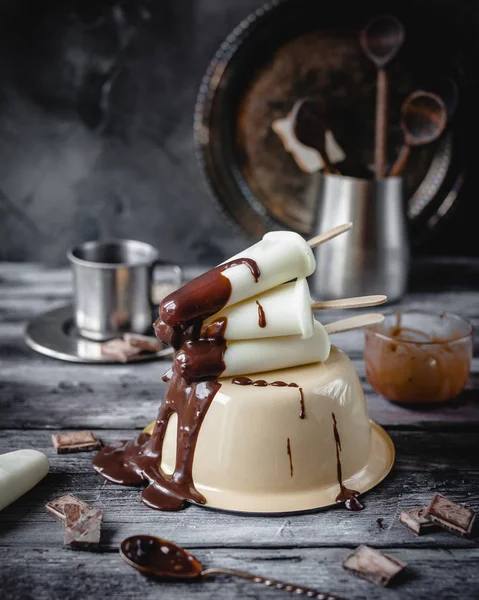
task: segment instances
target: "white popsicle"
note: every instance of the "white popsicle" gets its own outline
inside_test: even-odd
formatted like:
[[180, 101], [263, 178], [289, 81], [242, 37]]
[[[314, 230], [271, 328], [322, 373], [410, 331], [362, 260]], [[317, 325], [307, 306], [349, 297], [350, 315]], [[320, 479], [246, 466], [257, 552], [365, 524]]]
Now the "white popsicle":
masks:
[[232, 341], [227, 343], [227, 347], [224, 357], [225, 369], [220, 377], [251, 374], [257, 372], [281, 369], [301, 365], [324, 361], [328, 358], [331, 345], [328, 335], [324, 328], [318, 321], [314, 321], [314, 334], [308, 339], [303, 339], [300, 335], [258, 339]]
[[204, 321], [204, 332], [208, 324], [226, 316], [227, 321], [224, 336], [226, 340], [236, 340], [283, 336], [299, 335], [304, 339], [310, 338], [313, 334], [314, 317], [311, 306], [312, 302], [306, 279], [302, 278], [290, 283], [286, 283], [264, 293], [239, 303], [230, 306]]
[[6, 507], [28, 491], [43, 479], [49, 470], [49, 462], [47, 457], [41, 452], [31, 449], [23, 449], [0, 455], [0, 510]]
[[235, 340], [282, 336], [299, 335], [305, 340], [313, 336], [314, 310], [333, 308], [344, 308], [374, 306], [384, 303], [388, 298], [382, 295], [358, 297], [322, 302], [313, 302], [311, 298], [307, 280], [303, 278], [294, 282], [286, 283], [264, 293], [226, 308], [205, 320], [202, 331], [203, 337], [208, 337], [208, 328], [209, 324], [221, 318], [226, 318], [226, 326], [223, 333], [225, 340]]
[[250, 269], [244, 264], [232, 267], [223, 271], [223, 275], [231, 281], [232, 292], [226, 306], [232, 305], [289, 281], [299, 278], [305, 278], [312, 274], [315, 269], [316, 263], [313, 251], [303, 237], [295, 232], [280, 231], [266, 233], [263, 239], [225, 262], [233, 261], [239, 258], [248, 258], [254, 260], [258, 266], [261, 274], [257, 282], [253, 281]]

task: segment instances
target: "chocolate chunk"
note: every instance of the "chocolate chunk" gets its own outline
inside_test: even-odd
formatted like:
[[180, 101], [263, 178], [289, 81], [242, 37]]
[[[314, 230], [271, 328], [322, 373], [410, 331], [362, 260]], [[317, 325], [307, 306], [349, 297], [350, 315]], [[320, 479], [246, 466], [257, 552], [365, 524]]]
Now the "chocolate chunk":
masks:
[[345, 559], [342, 565], [344, 569], [350, 571], [356, 575], [380, 585], [387, 586], [393, 578], [408, 565], [397, 558], [386, 555], [377, 550], [364, 545], [361, 545], [350, 555]]
[[416, 535], [420, 536], [425, 533], [438, 529], [437, 525], [427, 519], [424, 515], [426, 508], [427, 507], [424, 506], [420, 507], [415, 507], [401, 512], [399, 519], [400, 522]]
[[155, 337], [136, 334], [128, 333], [123, 336], [124, 341], [128, 343], [131, 347], [137, 348], [141, 350], [154, 353], [158, 352], [163, 349], [163, 345], [161, 341]]
[[79, 432], [74, 432], [55, 434], [52, 435], [53, 444], [58, 454], [68, 453], [83, 452], [97, 450], [101, 448], [101, 442], [97, 439], [95, 437], [91, 431], [77, 431]]
[[77, 503], [67, 503], [64, 505], [65, 519], [65, 526], [64, 545], [71, 548], [84, 549], [91, 549], [96, 548], [99, 544], [100, 540], [103, 511], [92, 507], [85, 507]]
[[77, 504], [85, 509], [92, 509], [93, 507], [75, 497], [73, 494], [69, 493], [62, 496], [47, 503], [45, 507], [48, 513], [58, 522], [62, 524], [65, 524], [66, 517], [64, 508], [66, 504]]
[[466, 537], [471, 535], [474, 526], [475, 516], [475, 512], [471, 509], [465, 506], [452, 501], [437, 493], [435, 493], [424, 512], [424, 518], [455, 534]]
[[142, 351], [140, 348], [133, 346], [125, 340], [119, 338], [117, 339], [113, 339], [103, 343], [100, 345], [101, 351], [101, 355], [103, 356], [119, 362], [125, 363], [137, 360]]

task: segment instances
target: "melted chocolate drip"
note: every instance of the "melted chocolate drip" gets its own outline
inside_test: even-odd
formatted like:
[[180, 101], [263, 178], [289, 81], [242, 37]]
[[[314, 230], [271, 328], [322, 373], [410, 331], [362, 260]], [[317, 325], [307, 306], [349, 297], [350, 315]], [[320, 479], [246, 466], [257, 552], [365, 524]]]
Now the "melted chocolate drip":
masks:
[[268, 386], [268, 383], [264, 380], [255, 380], [252, 385], [255, 387], [264, 387]]
[[[93, 461], [94, 469], [109, 481], [125, 485], [139, 485], [146, 479], [150, 485], [143, 491], [142, 500], [150, 507], [165, 510], [177, 510], [183, 506], [186, 499], [204, 505], [205, 499], [194, 487], [192, 472], [194, 453], [200, 428], [209, 406], [221, 385], [216, 381], [207, 381], [188, 383], [177, 373], [173, 374], [166, 396], [160, 406], [154, 429], [151, 435], [143, 433], [133, 442], [121, 442], [107, 446], [100, 451]], [[172, 475], [165, 474], [161, 468], [163, 442], [169, 419], [174, 411], [178, 416], [177, 443], [177, 453], [175, 469]]]
[[291, 479], [293, 476], [293, 465], [291, 448], [290, 439], [288, 436], [287, 441], [287, 453], [289, 458], [290, 468], [290, 473]]
[[348, 510], [355, 511], [362, 510], [363, 506], [356, 497], [360, 495], [358, 491], [348, 489], [343, 483], [342, 476], [342, 467], [340, 458], [341, 442], [337, 426], [336, 416], [332, 412], [334, 439], [335, 437], [337, 466], [337, 477], [340, 488], [340, 492], [336, 498], [336, 502], [340, 503], [344, 502], [345, 506]]
[[200, 576], [201, 572], [201, 566], [195, 558], [172, 543], [161, 539], [146, 535], [137, 535], [129, 538], [124, 541], [121, 546], [121, 551], [125, 558], [141, 571], [165, 577], [184, 578], [192, 578]]
[[253, 381], [250, 378], [246, 377], [237, 377], [232, 380], [233, 385], [234, 384], [239, 385], [244, 385], [242, 386], [248, 385], [252, 385]]
[[206, 378], [214, 378], [220, 375], [225, 369], [224, 356], [226, 349], [226, 344], [225, 339], [209, 339], [194, 341], [187, 341], [183, 345], [177, 352], [174, 359], [174, 370], [178, 373], [185, 379], [190, 382]]
[[300, 419], [304, 419], [306, 415], [305, 414], [305, 409], [304, 396], [302, 388], [299, 388], [300, 396], [300, 415], [299, 413]]
[[[215, 378], [225, 369], [223, 357], [226, 347], [224, 336], [227, 318], [221, 318], [209, 325], [208, 337], [200, 337], [202, 329], [202, 319], [221, 310], [231, 296], [231, 282], [221, 274], [227, 268], [241, 264], [247, 264], [256, 282], [261, 274], [254, 260], [244, 258], [229, 262], [205, 274], [167, 297], [160, 306], [160, 317], [154, 325], [156, 335], [163, 342], [172, 346], [176, 350], [172, 369], [163, 376], [163, 381], [169, 381], [167, 392], [159, 408], [157, 419], [151, 436], [142, 432], [136, 440], [117, 442], [103, 448], [94, 459], [93, 468], [110, 482], [127, 485], [140, 485], [146, 481], [148, 485], [142, 495], [143, 502], [153, 508], [164, 510], [179, 510], [188, 501], [204, 504], [206, 500], [195, 488], [192, 474], [194, 455], [199, 432], [206, 413], [221, 385]], [[176, 462], [174, 471], [171, 475], [164, 472], [161, 467], [163, 444], [170, 417], [175, 412], [178, 417]]]
[[255, 386], [264, 387], [269, 385], [277, 387], [291, 387], [299, 389], [300, 397], [300, 411], [299, 415], [300, 419], [304, 419], [306, 415], [305, 412], [304, 394], [302, 389], [295, 382], [287, 383], [283, 381], [276, 381], [269, 384], [264, 380], [258, 380], [254, 381], [247, 377], [239, 377], [232, 379], [232, 384], [243, 385], [251, 385]]
[[258, 307], [258, 324], [260, 328], [265, 328], [267, 324], [265, 312], [261, 304], [257, 301], [256, 302], [256, 303]]
[[222, 275], [224, 270], [240, 265], [246, 265], [250, 270], [255, 282], [258, 282], [260, 275], [260, 269], [254, 260], [246, 258], [240, 258], [228, 262], [206, 272], [173, 292], [164, 299], [160, 306], [160, 316], [165, 323], [172, 326], [176, 326], [195, 321], [200, 321], [220, 311], [227, 303], [231, 295], [231, 281]]

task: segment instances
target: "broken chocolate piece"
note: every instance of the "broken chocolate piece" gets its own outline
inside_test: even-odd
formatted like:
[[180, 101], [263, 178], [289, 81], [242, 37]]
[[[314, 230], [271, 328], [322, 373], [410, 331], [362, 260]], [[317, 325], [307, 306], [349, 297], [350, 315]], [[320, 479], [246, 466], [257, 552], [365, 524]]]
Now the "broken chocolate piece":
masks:
[[350, 555], [345, 559], [342, 565], [344, 569], [350, 571], [356, 575], [380, 585], [387, 586], [393, 578], [408, 565], [397, 558], [384, 554], [377, 550], [364, 545], [361, 545]]
[[406, 527], [416, 535], [419, 536], [423, 534], [437, 529], [438, 528], [436, 524], [428, 520], [424, 515], [426, 508], [427, 507], [424, 506], [420, 507], [416, 507], [409, 509], [406, 511], [402, 511], [399, 517], [399, 521]]
[[103, 511], [92, 507], [85, 507], [77, 503], [67, 503], [64, 505], [65, 519], [65, 527], [64, 544], [70, 548], [85, 549], [91, 549], [99, 546], [101, 531], [101, 526], [103, 515]]
[[475, 516], [475, 512], [471, 509], [463, 505], [452, 501], [437, 493], [435, 493], [425, 510], [424, 515], [426, 519], [455, 534], [465, 537], [470, 536], [474, 526]]
[[163, 349], [163, 345], [161, 341], [155, 337], [142, 335], [138, 334], [128, 333], [123, 336], [124, 341], [128, 343], [132, 347], [145, 351], [155, 353], [160, 351]]
[[80, 500], [70, 493], [68, 493], [56, 499], [52, 500], [47, 503], [45, 507], [48, 513], [58, 522], [62, 524], [65, 524], [66, 517], [64, 508], [66, 504], [77, 504], [85, 509], [92, 509], [92, 507], [85, 502]]
[[119, 338], [106, 341], [100, 345], [101, 351], [101, 355], [116, 361], [124, 363], [130, 362], [137, 359], [142, 351], [140, 348], [132, 346], [129, 342]]
[[55, 434], [52, 435], [53, 444], [58, 454], [91, 451], [100, 449], [102, 443], [97, 439], [95, 437], [91, 431], [77, 431], [79, 432], [74, 432]]

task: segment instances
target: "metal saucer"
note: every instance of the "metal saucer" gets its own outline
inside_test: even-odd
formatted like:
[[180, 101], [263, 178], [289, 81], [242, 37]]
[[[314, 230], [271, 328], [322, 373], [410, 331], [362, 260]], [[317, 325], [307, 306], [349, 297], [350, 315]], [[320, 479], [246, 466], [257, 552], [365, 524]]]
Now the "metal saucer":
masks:
[[[69, 304], [36, 316], [30, 321], [25, 332], [25, 340], [28, 346], [39, 353], [61, 360], [80, 363], [95, 363], [126, 364], [101, 355], [101, 343], [84, 338], [77, 332], [73, 318], [73, 306]], [[132, 362], [141, 362], [172, 357], [172, 349], [166, 346], [161, 350], [155, 353], [139, 353]]]

